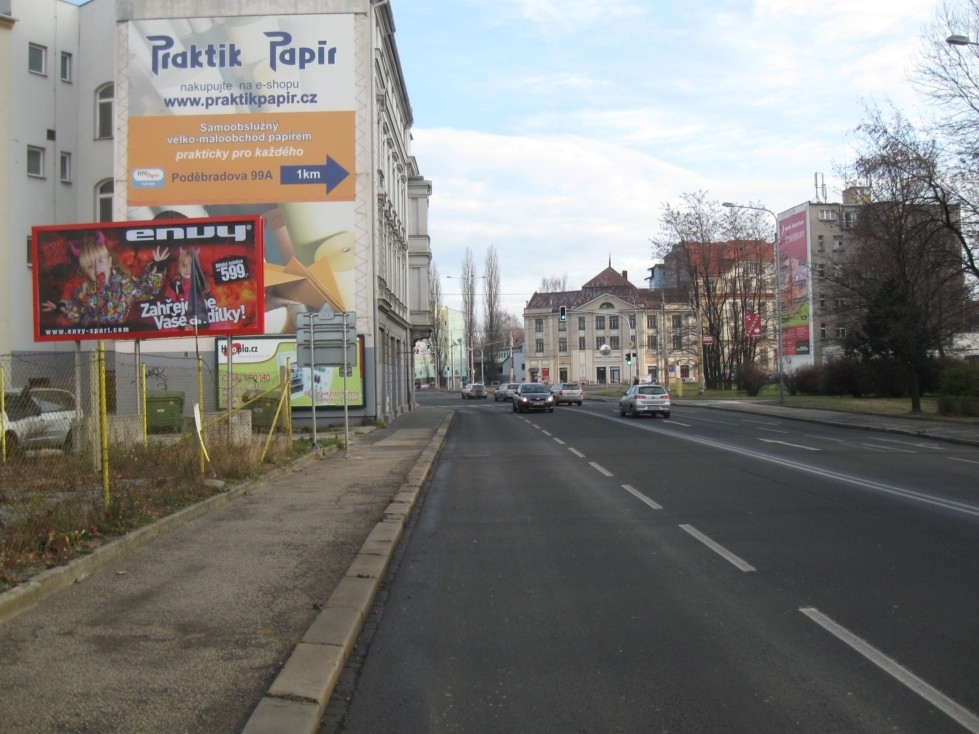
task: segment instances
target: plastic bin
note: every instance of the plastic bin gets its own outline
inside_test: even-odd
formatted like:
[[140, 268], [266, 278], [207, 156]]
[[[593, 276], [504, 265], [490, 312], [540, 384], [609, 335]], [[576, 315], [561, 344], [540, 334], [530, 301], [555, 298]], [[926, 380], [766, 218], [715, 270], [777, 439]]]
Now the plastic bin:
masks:
[[175, 391], [148, 391], [146, 399], [147, 423], [147, 429], [151, 432], [181, 432], [183, 419], [183, 412], [185, 396], [183, 392]]

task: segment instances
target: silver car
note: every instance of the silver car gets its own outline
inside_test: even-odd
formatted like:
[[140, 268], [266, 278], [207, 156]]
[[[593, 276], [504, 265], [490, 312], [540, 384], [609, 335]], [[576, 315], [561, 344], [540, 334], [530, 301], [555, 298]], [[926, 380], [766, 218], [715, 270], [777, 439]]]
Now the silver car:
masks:
[[550, 389], [550, 393], [554, 397], [556, 405], [565, 404], [574, 404], [581, 406], [583, 402], [583, 391], [580, 385], [574, 382], [566, 382], [564, 383], [556, 383]]
[[0, 416], [0, 426], [3, 430], [7, 455], [16, 455], [26, 450], [49, 448], [71, 450], [73, 442], [73, 430], [81, 417], [73, 394], [69, 391], [53, 388], [34, 388], [17, 392], [5, 392], [4, 397], [4, 412]]
[[670, 418], [671, 403], [668, 391], [663, 387], [657, 384], [642, 383], [631, 386], [619, 400], [619, 409], [622, 416], [629, 414], [633, 417], [637, 417], [643, 414], [661, 415], [665, 418]]

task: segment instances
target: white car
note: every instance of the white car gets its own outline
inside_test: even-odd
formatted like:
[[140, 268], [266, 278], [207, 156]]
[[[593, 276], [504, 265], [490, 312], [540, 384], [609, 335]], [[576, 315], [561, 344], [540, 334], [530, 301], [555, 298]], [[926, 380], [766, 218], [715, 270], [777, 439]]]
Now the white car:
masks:
[[4, 437], [7, 455], [15, 455], [26, 450], [49, 448], [71, 450], [73, 441], [74, 429], [81, 417], [74, 395], [68, 391], [55, 388], [32, 388], [14, 392], [5, 392], [4, 397], [4, 410], [0, 417], [0, 424]]

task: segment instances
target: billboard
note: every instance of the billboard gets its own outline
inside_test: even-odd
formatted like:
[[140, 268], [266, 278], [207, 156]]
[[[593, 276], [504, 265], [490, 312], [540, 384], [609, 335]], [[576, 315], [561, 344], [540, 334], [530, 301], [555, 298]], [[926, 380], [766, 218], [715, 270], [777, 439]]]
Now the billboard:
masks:
[[128, 25], [129, 72], [128, 76], [127, 197], [130, 218], [149, 218], [164, 210], [175, 210], [191, 216], [262, 214], [268, 228], [265, 243], [266, 332], [294, 334], [299, 311], [319, 311], [324, 304], [339, 312], [356, 312], [357, 283], [364, 283], [370, 264], [368, 248], [358, 240], [356, 145], [356, 67], [354, 14], [325, 13], [312, 15], [270, 15], [132, 20]]
[[178, 219], [44, 226], [33, 227], [32, 235], [35, 341], [70, 341], [92, 339], [146, 339], [178, 336], [262, 334], [264, 330], [263, 221], [256, 216], [197, 219]]
[[[313, 369], [298, 366], [296, 340], [276, 337], [232, 339], [232, 392], [238, 408], [240, 401], [250, 400], [279, 385], [280, 368], [288, 367], [291, 408], [311, 408], [315, 399], [317, 408], [340, 409], [344, 408], [344, 379], [341, 367], [333, 365], [314, 365]], [[349, 348], [348, 358], [352, 368], [346, 380], [347, 408], [364, 408], [364, 338], [359, 336], [357, 345]], [[218, 408], [223, 410], [226, 405], [228, 371], [227, 340], [218, 340], [215, 345], [216, 351]]]
[[781, 343], [782, 371], [792, 372], [799, 368], [813, 364], [812, 350], [810, 264], [808, 205], [803, 205], [783, 214], [778, 220], [778, 263], [781, 291], [777, 294], [781, 326]]
[[186, 219], [59, 225], [32, 228], [32, 248], [34, 283], [34, 340], [39, 341], [72, 341], [84, 339], [146, 339], [207, 333], [210, 337], [222, 334], [262, 334], [264, 327], [262, 252], [263, 224], [260, 216], [213, 219]]

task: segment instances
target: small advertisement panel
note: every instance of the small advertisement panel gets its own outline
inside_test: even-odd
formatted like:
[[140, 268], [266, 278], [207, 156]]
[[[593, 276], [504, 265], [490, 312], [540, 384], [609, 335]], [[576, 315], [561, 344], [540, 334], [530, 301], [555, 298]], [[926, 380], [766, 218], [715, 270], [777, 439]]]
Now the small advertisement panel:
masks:
[[263, 221], [258, 215], [202, 219], [163, 219], [33, 227], [32, 231], [35, 341], [70, 341], [92, 339], [144, 339], [203, 334], [208, 336], [258, 334], [264, 332]]
[[[314, 365], [313, 369], [298, 366], [297, 341], [293, 338], [257, 337], [232, 340], [231, 349], [232, 393], [237, 406], [261, 395], [279, 385], [280, 368], [287, 368], [292, 409], [311, 407], [315, 398], [317, 408], [344, 409], [344, 379], [341, 367], [333, 365]], [[349, 348], [349, 359], [352, 365], [351, 374], [346, 378], [347, 408], [364, 408], [364, 337], [359, 335], [357, 344]], [[227, 340], [219, 340], [216, 344], [217, 386], [218, 407], [223, 410], [227, 404], [228, 371]]]
[[781, 291], [778, 295], [781, 320], [781, 342], [782, 370], [788, 372], [812, 364], [811, 345], [812, 340], [811, 319], [810, 258], [808, 219], [808, 204], [787, 213], [778, 219], [779, 255], [779, 272]]

